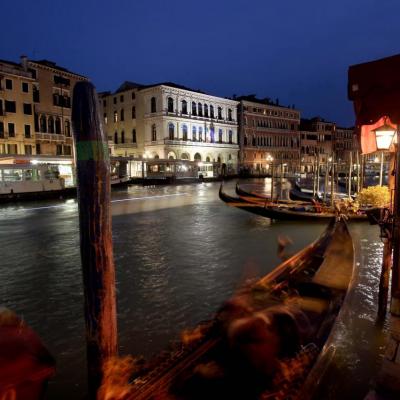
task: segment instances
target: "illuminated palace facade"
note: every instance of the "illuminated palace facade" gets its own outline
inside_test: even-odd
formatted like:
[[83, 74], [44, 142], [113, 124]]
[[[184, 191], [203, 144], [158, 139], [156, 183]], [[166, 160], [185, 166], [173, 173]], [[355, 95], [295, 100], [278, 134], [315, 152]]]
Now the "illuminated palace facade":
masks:
[[275, 103], [268, 99], [257, 99], [254, 95], [236, 98], [240, 101], [239, 106], [240, 132], [240, 167], [249, 174], [268, 174], [272, 164], [278, 166], [286, 171], [291, 172], [295, 171], [299, 164], [300, 158], [300, 137], [299, 133], [300, 117], [300, 112], [293, 108], [280, 106], [277, 100]]
[[126, 81], [115, 93], [100, 93], [100, 100], [104, 124], [110, 144], [112, 155], [121, 156], [129, 156], [156, 159], [170, 159], [209, 162], [225, 164], [230, 171], [237, 169], [239, 146], [238, 138], [237, 101], [209, 95], [199, 91], [195, 91], [173, 83], [164, 83], [153, 85], [141, 85]]

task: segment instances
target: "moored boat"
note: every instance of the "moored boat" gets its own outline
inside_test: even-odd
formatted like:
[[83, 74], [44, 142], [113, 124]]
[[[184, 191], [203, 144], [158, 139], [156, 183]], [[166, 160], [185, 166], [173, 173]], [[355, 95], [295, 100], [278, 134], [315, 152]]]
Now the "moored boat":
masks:
[[193, 332], [192, 339], [182, 343], [166, 357], [155, 362], [153, 367], [137, 375], [134, 379], [127, 399], [197, 399], [305, 399], [310, 398], [333, 353], [329, 336], [351, 283], [354, 263], [353, 243], [345, 222], [332, 220], [323, 235], [317, 240], [284, 262], [263, 278], [241, 290], [235, 297], [223, 305], [213, 320], [196, 328]]
[[[319, 221], [327, 220], [336, 216], [338, 212], [326, 211], [317, 204], [301, 205], [293, 204], [295, 205], [277, 203], [271, 204], [247, 200], [243, 198], [230, 196], [223, 191], [223, 185], [221, 185], [219, 192], [220, 199], [229, 205], [261, 216], [276, 220], [296, 220]], [[360, 221], [367, 221], [367, 215], [364, 213], [346, 212], [344, 216], [346, 219]]]

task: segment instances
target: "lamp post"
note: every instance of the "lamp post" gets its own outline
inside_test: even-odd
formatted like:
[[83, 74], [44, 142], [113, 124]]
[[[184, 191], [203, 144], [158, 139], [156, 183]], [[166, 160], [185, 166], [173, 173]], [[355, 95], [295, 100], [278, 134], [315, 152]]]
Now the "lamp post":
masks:
[[273, 163], [274, 159], [269, 153], [266, 158], [267, 163], [268, 161], [268, 166], [271, 167], [271, 186], [270, 191], [271, 197], [271, 201], [273, 201], [273, 196], [274, 178], [274, 174]]
[[[384, 256], [383, 260], [380, 287], [380, 296], [379, 313], [382, 319], [386, 310], [386, 304], [383, 305], [383, 311], [381, 308], [381, 302], [386, 302], [386, 298], [380, 299], [387, 294], [387, 288], [389, 279], [390, 259], [390, 255], [393, 247], [392, 285], [391, 302], [391, 313], [396, 316], [400, 316], [400, 258], [400, 197], [398, 193], [400, 186], [400, 173], [399, 162], [400, 158], [399, 154], [400, 146], [396, 145], [395, 162], [396, 169], [395, 174], [395, 182], [394, 201], [392, 213], [393, 215], [393, 229], [389, 238], [384, 245]], [[383, 159], [383, 151], [388, 151], [394, 140], [396, 130], [385, 122], [384, 125], [374, 130], [377, 150], [381, 150], [381, 163]], [[397, 127], [397, 144], [400, 138], [399, 127]], [[381, 296], [381, 290], [383, 294]]]

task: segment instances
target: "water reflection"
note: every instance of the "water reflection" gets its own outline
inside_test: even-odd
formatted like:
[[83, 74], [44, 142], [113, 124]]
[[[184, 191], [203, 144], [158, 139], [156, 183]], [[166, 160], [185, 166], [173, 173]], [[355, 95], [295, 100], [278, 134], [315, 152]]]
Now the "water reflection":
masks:
[[[249, 276], [260, 276], [270, 271], [279, 263], [276, 238], [280, 235], [288, 235], [295, 243], [288, 251], [300, 249], [313, 240], [323, 231], [325, 225], [283, 222], [271, 224], [270, 220], [228, 207], [218, 199], [218, 184], [209, 183], [197, 185], [148, 187], [133, 186], [113, 193], [113, 231], [115, 260], [117, 277], [119, 338], [121, 353], [142, 354], [147, 357], [164, 348], [184, 328], [194, 326], [198, 321], [209, 318], [222, 302], [230, 296], [240, 283]], [[76, 202], [50, 201], [9, 206], [0, 209], [0, 243], [2, 250], [0, 277], [0, 302], [18, 312], [36, 329], [57, 359], [58, 375], [49, 387], [49, 398], [58, 400], [78, 398], [84, 393], [86, 369], [85, 362], [82, 279], [80, 270], [78, 216]], [[379, 259], [382, 249], [375, 227], [353, 224], [352, 231], [356, 240], [361, 240], [359, 247], [360, 276], [352, 300], [352, 309], [344, 315], [337, 330], [338, 358], [335, 363], [336, 373], [329, 382], [329, 398], [345, 397], [343, 387], [354, 395], [352, 399], [361, 398], [368, 385], [369, 378], [376, 369], [380, 359], [382, 336], [374, 326], [376, 293], [379, 277]], [[234, 191], [233, 185], [227, 185], [227, 191]]]

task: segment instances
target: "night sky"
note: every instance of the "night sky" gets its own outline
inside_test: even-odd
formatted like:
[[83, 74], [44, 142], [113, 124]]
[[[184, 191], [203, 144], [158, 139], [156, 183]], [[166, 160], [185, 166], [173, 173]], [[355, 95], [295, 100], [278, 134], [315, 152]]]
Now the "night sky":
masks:
[[146, 83], [171, 81], [215, 95], [228, 96], [254, 93], [261, 97], [279, 98], [280, 104], [294, 104], [306, 118], [318, 115], [344, 126], [353, 126], [354, 118], [351, 103], [346, 99], [347, 69], [350, 65], [400, 53], [400, 0], [394, 0], [212, 0], [145, 0], [71, 0], [67, 1], [47, 0], [2, 1], [2, 37], [0, 41], [0, 58], [17, 62], [22, 53], [33, 59], [49, 59], [73, 71], [90, 77], [99, 91], [114, 90], [125, 80]]

